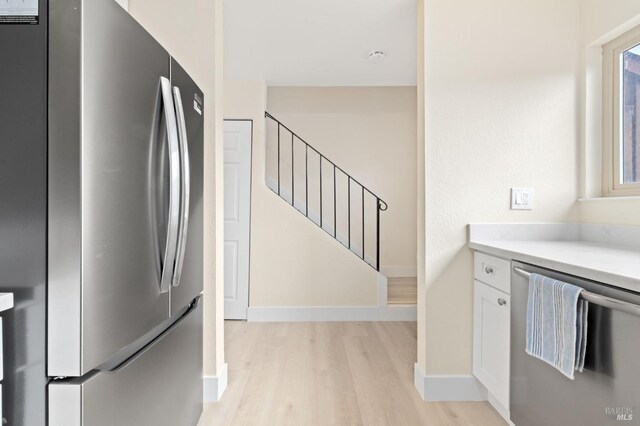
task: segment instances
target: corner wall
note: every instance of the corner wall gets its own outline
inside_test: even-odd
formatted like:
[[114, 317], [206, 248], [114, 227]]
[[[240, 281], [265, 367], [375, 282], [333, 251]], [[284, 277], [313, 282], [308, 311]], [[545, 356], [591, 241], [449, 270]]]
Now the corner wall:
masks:
[[[473, 294], [472, 253], [467, 247], [466, 225], [473, 222], [521, 222], [540, 221], [561, 222], [575, 219], [574, 205], [578, 195], [578, 132], [579, 14], [578, 1], [537, 0], [472, 2], [460, 0], [424, 0], [425, 53], [425, 90], [426, 210], [426, 269], [424, 293], [420, 300], [424, 305], [424, 324], [420, 324], [418, 366], [428, 375], [470, 375], [472, 363], [472, 304]], [[535, 188], [535, 209], [531, 211], [510, 211], [510, 188], [518, 186]]]

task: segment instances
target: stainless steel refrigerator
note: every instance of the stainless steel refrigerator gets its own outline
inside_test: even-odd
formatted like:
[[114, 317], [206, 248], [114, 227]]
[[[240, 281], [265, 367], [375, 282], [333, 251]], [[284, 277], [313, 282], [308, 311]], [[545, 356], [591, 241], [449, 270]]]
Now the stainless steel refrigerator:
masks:
[[170, 425], [196, 425], [202, 408], [203, 154], [203, 93], [173, 57], [113, 0], [39, 0], [35, 18], [0, 20], [0, 292], [14, 292], [15, 308], [4, 315], [4, 377], [1, 383], [4, 424], [33, 426]]

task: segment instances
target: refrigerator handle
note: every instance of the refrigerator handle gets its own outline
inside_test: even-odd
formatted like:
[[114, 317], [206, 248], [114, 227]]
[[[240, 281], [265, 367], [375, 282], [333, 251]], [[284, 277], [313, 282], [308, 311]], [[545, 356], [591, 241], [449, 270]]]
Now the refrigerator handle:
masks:
[[166, 78], [161, 76], [161, 88], [163, 104], [163, 108], [166, 122], [167, 138], [169, 158], [169, 206], [167, 232], [167, 237], [162, 267], [160, 289], [163, 293], [170, 290], [176, 256], [178, 232], [180, 207], [180, 184], [181, 180], [180, 175], [180, 151], [179, 146], [177, 124], [173, 99], [171, 92], [171, 82]]
[[190, 163], [188, 147], [187, 130], [185, 117], [181, 94], [179, 87], [174, 87], [173, 92], [178, 120], [178, 132], [180, 144], [181, 163], [182, 173], [182, 185], [180, 205], [180, 222], [178, 240], [178, 246], [172, 284], [174, 286], [179, 286], [180, 280], [185, 255], [189, 218], [190, 196]]

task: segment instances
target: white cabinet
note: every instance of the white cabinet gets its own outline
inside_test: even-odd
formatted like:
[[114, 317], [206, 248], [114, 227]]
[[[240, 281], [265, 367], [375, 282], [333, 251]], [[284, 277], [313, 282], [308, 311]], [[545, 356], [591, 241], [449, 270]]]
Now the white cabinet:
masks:
[[510, 338], [510, 262], [480, 253], [476, 253], [474, 272], [473, 352], [473, 375], [487, 388], [489, 395], [489, 401], [504, 418], [509, 420]]
[[510, 296], [479, 281], [474, 282], [474, 340], [473, 373], [487, 388], [503, 407], [509, 407], [509, 375], [510, 311]]

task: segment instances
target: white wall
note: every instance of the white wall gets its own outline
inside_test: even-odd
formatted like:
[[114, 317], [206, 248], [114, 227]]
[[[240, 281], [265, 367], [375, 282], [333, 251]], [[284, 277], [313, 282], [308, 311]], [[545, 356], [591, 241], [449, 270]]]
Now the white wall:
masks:
[[582, 111], [581, 190], [578, 215], [579, 221], [589, 223], [604, 223], [630, 225], [640, 225], [640, 197], [600, 198], [601, 193], [602, 113], [601, 105], [602, 99], [602, 75], [601, 46], [616, 37], [640, 23], [640, 3], [636, 0], [581, 0], [581, 46], [583, 58], [582, 63], [583, 70], [581, 95], [580, 100]]
[[[474, 2], [459, 0], [424, 0], [425, 55], [426, 245], [426, 267], [425, 286], [419, 303], [424, 303], [424, 323], [420, 326], [418, 362], [427, 375], [471, 374], [472, 357], [472, 253], [466, 246], [466, 225], [473, 222], [567, 221], [575, 219], [574, 208], [578, 193], [578, 111], [579, 39], [580, 35], [578, 0], [523, 0], [519, 1], [493, 0]], [[509, 206], [509, 187], [524, 186], [535, 188], [535, 209], [531, 211], [510, 211]]]
[[222, 84], [222, 0], [193, 0], [182, 2], [167, 0], [129, 0], [129, 11], [185, 68], [204, 91], [205, 99], [204, 143], [204, 215], [205, 219], [204, 254], [204, 314], [205, 318], [204, 335], [204, 375], [216, 376], [224, 366], [223, 311], [222, 225], [223, 221], [222, 206]]

